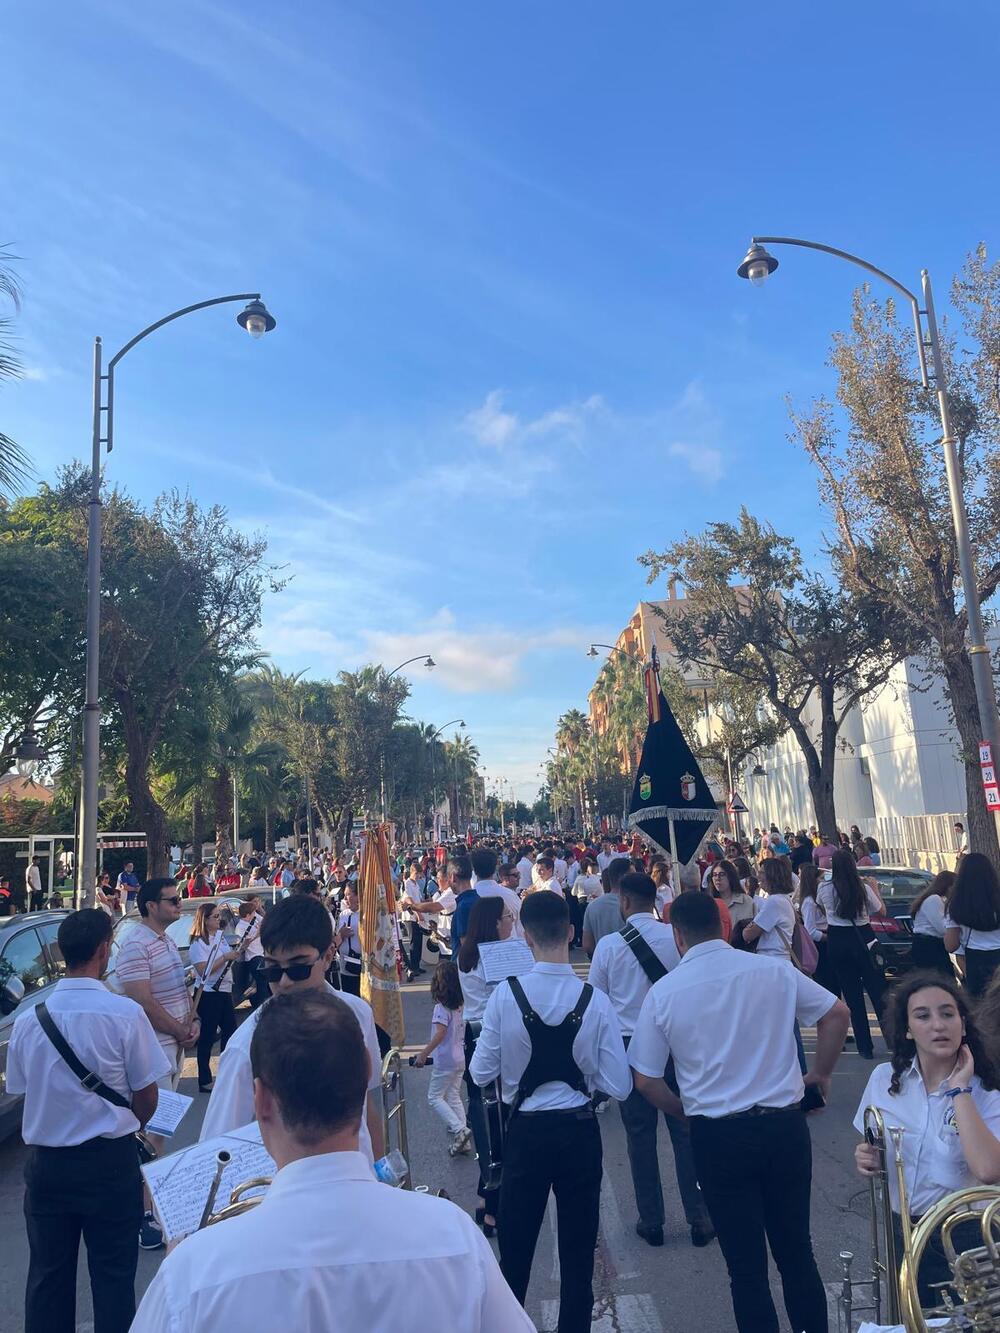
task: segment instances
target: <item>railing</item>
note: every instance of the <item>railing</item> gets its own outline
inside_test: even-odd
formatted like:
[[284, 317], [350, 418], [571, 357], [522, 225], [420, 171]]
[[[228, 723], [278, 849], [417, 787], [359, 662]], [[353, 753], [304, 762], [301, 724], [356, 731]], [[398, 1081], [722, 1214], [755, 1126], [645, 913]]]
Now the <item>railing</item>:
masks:
[[936, 872], [942, 869], [954, 869], [957, 850], [957, 841], [954, 829], [955, 821], [966, 822], [964, 813], [912, 816], [891, 816], [863, 819], [857, 821], [863, 833], [876, 839], [880, 847], [882, 863], [917, 867]]

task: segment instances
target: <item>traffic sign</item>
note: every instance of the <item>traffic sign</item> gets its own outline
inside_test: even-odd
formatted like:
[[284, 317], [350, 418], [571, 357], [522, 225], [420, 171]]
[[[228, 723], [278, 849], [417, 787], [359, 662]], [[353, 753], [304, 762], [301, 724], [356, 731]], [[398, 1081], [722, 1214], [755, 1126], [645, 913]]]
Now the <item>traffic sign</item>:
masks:
[[727, 812], [731, 814], [745, 814], [749, 813], [749, 809], [739, 794], [740, 793], [734, 791], [731, 795], [730, 800], [727, 806]]

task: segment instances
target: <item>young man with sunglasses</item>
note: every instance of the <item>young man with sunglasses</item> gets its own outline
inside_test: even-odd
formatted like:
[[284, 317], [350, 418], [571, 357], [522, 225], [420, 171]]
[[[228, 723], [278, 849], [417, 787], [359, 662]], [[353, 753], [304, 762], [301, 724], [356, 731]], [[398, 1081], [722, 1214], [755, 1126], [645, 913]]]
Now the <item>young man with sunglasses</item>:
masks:
[[[367, 1002], [347, 992], [334, 990], [324, 979], [336, 949], [330, 915], [319, 900], [308, 894], [296, 894], [277, 903], [265, 917], [260, 936], [263, 954], [259, 975], [269, 985], [273, 996], [299, 990], [326, 991], [351, 1010], [359, 1025], [370, 1060], [366, 1113], [361, 1122], [360, 1149], [373, 1162], [384, 1154], [381, 1094], [381, 1058], [372, 1009]], [[259, 1017], [268, 1008], [266, 1004], [252, 1013], [238, 1028], [221, 1055], [212, 1094], [199, 1137], [203, 1141], [250, 1123], [254, 1118], [254, 1083], [249, 1050]]]

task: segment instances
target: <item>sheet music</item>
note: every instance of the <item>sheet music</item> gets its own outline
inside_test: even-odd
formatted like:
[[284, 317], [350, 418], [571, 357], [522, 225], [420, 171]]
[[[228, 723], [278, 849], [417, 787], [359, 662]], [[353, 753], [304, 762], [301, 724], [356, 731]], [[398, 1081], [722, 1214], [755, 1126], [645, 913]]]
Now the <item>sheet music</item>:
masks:
[[193, 1098], [167, 1089], [159, 1089], [157, 1108], [152, 1118], [145, 1127], [146, 1132], [167, 1137], [172, 1136], [183, 1118], [193, 1103]]
[[167, 1241], [175, 1240], [197, 1229], [215, 1173], [218, 1152], [223, 1149], [231, 1153], [231, 1160], [224, 1170], [216, 1197], [215, 1210], [227, 1205], [232, 1190], [247, 1179], [260, 1176], [272, 1177], [278, 1168], [262, 1143], [258, 1125], [253, 1123], [236, 1130], [159, 1159], [142, 1167], [142, 1173], [150, 1190], [154, 1211]]
[[531, 970], [534, 965], [534, 958], [528, 946], [521, 940], [512, 938], [505, 941], [480, 943], [479, 950], [486, 982], [500, 982], [511, 976], [519, 976]]

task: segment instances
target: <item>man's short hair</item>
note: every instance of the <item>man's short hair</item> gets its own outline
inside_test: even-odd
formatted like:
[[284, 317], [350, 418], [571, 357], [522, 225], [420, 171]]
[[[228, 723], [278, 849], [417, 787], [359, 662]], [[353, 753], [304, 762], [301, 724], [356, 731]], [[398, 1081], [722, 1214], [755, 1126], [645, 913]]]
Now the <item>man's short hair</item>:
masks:
[[550, 947], [564, 943], [567, 938], [567, 929], [570, 920], [568, 905], [563, 895], [545, 891], [529, 894], [523, 901], [520, 916], [521, 927], [532, 936], [536, 943], [544, 947]]
[[298, 893], [305, 894], [316, 894], [319, 890], [319, 886], [317, 880], [310, 876], [301, 878], [297, 881], [295, 888]]
[[652, 903], [655, 901], [657, 889], [655, 883], [649, 875], [643, 872], [634, 871], [625, 875], [619, 883], [619, 896], [627, 896], [636, 901]]
[[602, 881], [607, 893], [619, 887], [623, 878], [632, 871], [631, 859], [623, 855], [614, 858], [608, 865], [602, 875]]
[[670, 906], [670, 922], [682, 936], [688, 946], [722, 937], [721, 920], [716, 900], [711, 896], [698, 890], [687, 890], [675, 897]]
[[470, 859], [473, 870], [478, 880], [492, 880], [495, 874], [498, 858], [494, 851], [486, 847], [477, 847], [471, 851]]
[[[369, 1073], [365, 1043], [357, 1018], [344, 1001], [325, 990], [300, 991], [274, 995], [262, 1009], [250, 1046], [251, 1071], [276, 1099], [284, 1125], [300, 1143], [314, 1144], [338, 1131], [359, 1126], [365, 1102]], [[287, 903], [309, 903], [309, 899], [289, 899], [278, 905], [275, 910]]]
[[265, 953], [286, 952], [303, 947], [315, 948], [322, 955], [332, 945], [333, 931], [330, 915], [321, 902], [310, 894], [299, 893], [278, 902], [266, 915], [260, 934], [260, 942]]
[[86, 965], [95, 955], [102, 944], [112, 937], [112, 921], [110, 916], [101, 908], [84, 908], [70, 914], [60, 923], [57, 933], [57, 942], [67, 968], [76, 968]]
[[549, 855], [538, 857], [535, 864], [539, 869], [544, 868], [554, 872], [554, 859]]
[[148, 914], [148, 904], [158, 902], [164, 890], [168, 888], [172, 889], [176, 887], [176, 879], [172, 877], [165, 877], [147, 880], [140, 886], [137, 897], [137, 905], [140, 916], [145, 918]]
[[472, 865], [467, 855], [463, 852], [456, 851], [450, 854], [447, 862], [448, 868], [453, 877], [461, 881], [471, 880], [472, 874]]

